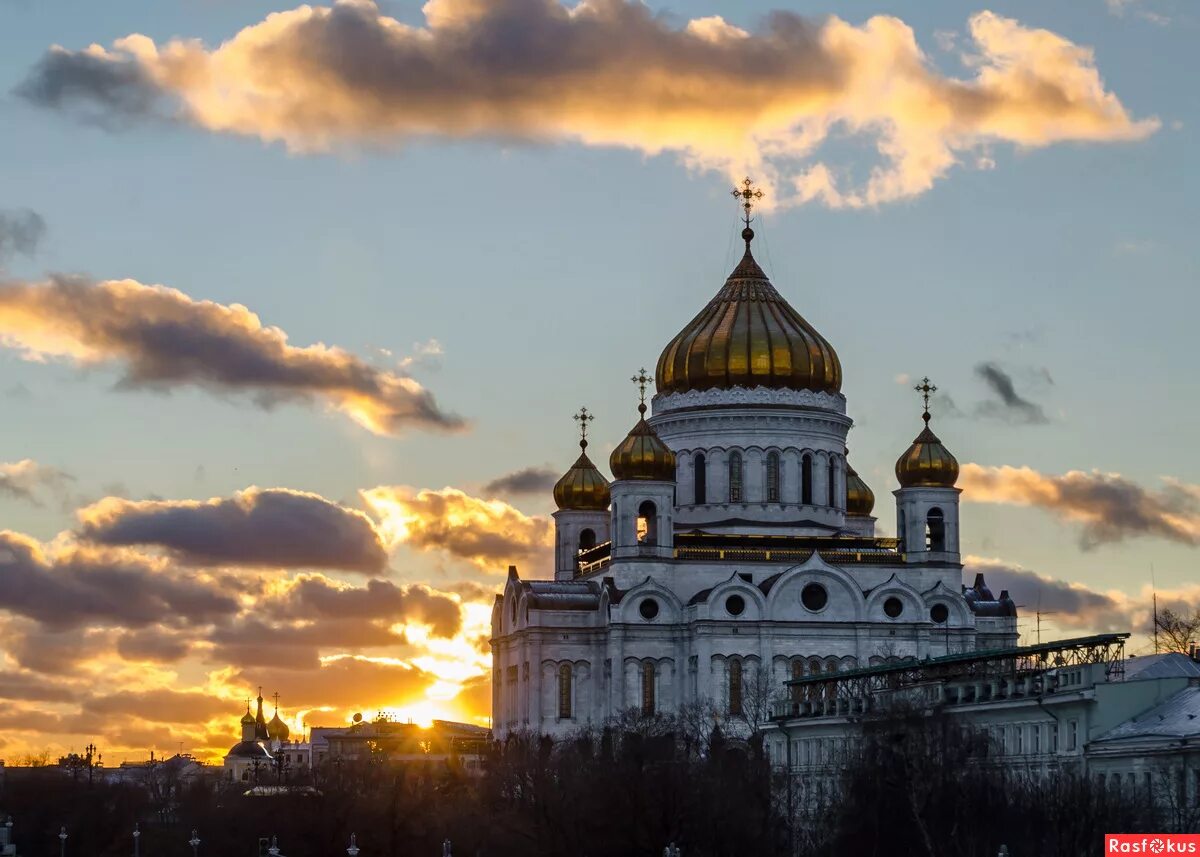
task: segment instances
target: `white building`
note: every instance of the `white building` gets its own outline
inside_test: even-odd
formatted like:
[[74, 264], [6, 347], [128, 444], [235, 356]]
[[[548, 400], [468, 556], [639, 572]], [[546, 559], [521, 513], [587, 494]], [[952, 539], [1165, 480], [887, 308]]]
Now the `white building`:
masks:
[[611, 484], [587, 456], [586, 409], [577, 417], [585, 429], [579, 458], [555, 486], [556, 568], [554, 580], [523, 580], [514, 567], [492, 610], [493, 728], [499, 738], [516, 729], [561, 734], [626, 711], [669, 712], [691, 702], [710, 702], [733, 721], [754, 716], [759, 688], [807, 674], [849, 669], [907, 656], [922, 658], [1016, 643], [1016, 608], [1006, 592], [995, 597], [983, 586], [964, 591], [960, 576], [958, 463], [929, 427], [927, 380], [925, 426], [896, 463], [896, 539], [875, 536], [874, 495], [847, 461], [848, 414], [840, 362], [833, 348], [774, 288], [751, 254], [752, 231], [747, 220], [745, 255], [714, 298], [665, 346], [658, 361], [650, 417], [643, 400], [635, 426], [610, 456]]
[[774, 702], [774, 717], [765, 730], [765, 745], [774, 765], [818, 796], [827, 793], [872, 723], [884, 723], [895, 712], [945, 715], [969, 732], [988, 736], [987, 760], [1035, 777], [1066, 771], [1092, 777], [1105, 787], [1150, 796], [1164, 809], [1190, 814], [1191, 824], [1200, 823], [1200, 663], [1181, 653], [1124, 659], [1123, 646], [1128, 634], [1109, 634], [1033, 646], [882, 665], [831, 676], [805, 677], [790, 684], [787, 696]]

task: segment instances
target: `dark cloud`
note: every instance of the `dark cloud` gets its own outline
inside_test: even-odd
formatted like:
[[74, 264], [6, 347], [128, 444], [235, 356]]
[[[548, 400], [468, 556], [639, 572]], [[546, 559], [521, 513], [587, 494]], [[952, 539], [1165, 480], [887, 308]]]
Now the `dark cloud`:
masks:
[[75, 701], [79, 695], [79, 691], [69, 683], [49, 679], [35, 672], [4, 670], [0, 672], [0, 699], [11, 702], [15, 700], [33, 702], [62, 703]]
[[192, 651], [195, 635], [175, 630], [159, 625], [131, 631], [122, 632], [116, 639], [115, 648], [120, 657], [127, 661], [159, 663], [173, 663], [183, 659]]
[[987, 467], [969, 463], [962, 467], [958, 484], [964, 491], [964, 498], [972, 502], [1011, 504], [1044, 508], [1065, 519], [1082, 524], [1081, 545], [1085, 550], [1135, 537], [1155, 537], [1194, 547], [1200, 544], [1200, 487], [1166, 478], [1164, 488], [1153, 492], [1115, 473], [1071, 471], [1060, 476], [1043, 474], [1028, 467]]
[[240, 608], [233, 594], [198, 575], [176, 572], [145, 557], [119, 550], [95, 550], [71, 545], [49, 552], [33, 539], [10, 531], [0, 531], [0, 609], [35, 620], [52, 630], [63, 630], [93, 624], [141, 627], [163, 621], [181, 625], [196, 625], [226, 619], [238, 613]]
[[[255, 136], [300, 150], [324, 150], [348, 144], [398, 144], [428, 138], [559, 141], [677, 153], [691, 166], [778, 175], [777, 186], [799, 200], [822, 199], [832, 206], [863, 206], [921, 195], [956, 164], [1000, 142], [1036, 148], [1060, 142], [1144, 139], [1159, 127], [1158, 120], [1135, 120], [1104, 86], [1089, 49], [986, 11], [969, 19], [971, 78], [948, 78], [931, 65], [906, 22], [882, 14], [857, 27], [834, 16], [810, 21], [788, 11], [772, 11], [757, 34], [742, 30], [713, 15], [680, 26], [634, 0], [432, 0], [424, 5], [425, 26], [408, 26], [387, 16], [371, 0], [342, 0], [329, 6], [306, 5], [275, 13], [210, 49], [195, 39], [176, 39], [161, 45], [135, 33], [105, 48], [51, 49], [15, 89], [34, 105], [84, 111], [89, 118], [116, 124], [151, 117], [183, 121], [214, 132]], [[847, 170], [811, 159], [824, 140], [839, 134], [865, 137], [877, 150], [865, 185], [848, 189], [835, 178]]]
[[45, 222], [39, 214], [30, 210], [20, 210], [16, 211], [0, 211], [0, 266], [15, 254], [33, 256], [46, 232]]
[[495, 479], [485, 485], [484, 492], [490, 496], [508, 495], [548, 494], [552, 490], [560, 475], [547, 467], [526, 467]]
[[[995, 400], [983, 402], [977, 406], [977, 414], [984, 417], [999, 419], [1007, 422], [1033, 425], [1046, 424], [1050, 422], [1041, 406], [1024, 398], [1017, 393], [1011, 376], [994, 363], [987, 362], [976, 365], [975, 374], [982, 379], [995, 396]], [[1042, 369], [1048, 381], [1049, 377], [1048, 371]]]
[[367, 649], [401, 647], [407, 642], [403, 632], [394, 632], [384, 623], [342, 618], [324, 618], [293, 624], [266, 622], [256, 618], [248, 618], [231, 626], [216, 629], [208, 638], [215, 646], [212, 655], [213, 661], [240, 666], [277, 666], [294, 669], [317, 668], [322, 650], [357, 653]]
[[307, 576], [298, 580], [284, 595], [263, 604], [261, 609], [269, 615], [291, 618], [320, 617], [339, 617], [349, 620], [385, 621], [391, 623], [418, 622], [431, 626], [433, 633], [442, 637], [453, 637], [461, 628], [461, 608], [456, 600], [422, 585], [400, 586], [381, 580], [371, 580], [362, 588], [339, 585], [324, 577]]
[[315, 494], [283, 489], [249, 489], [227, 499], [218, 498], [206, 501], [134, 501], [110, 497], [79, 511], [81, 537], [108, 545], [152, 545], [169, 551], [173, 556], [187, 563], [294, 568], [331, 568], [375, 574], [386, 568], [387, 554], [379, 534], [371, 520], [361, 512], [343, 507]]
[[194, 300], [180, 291], [128, 280], [95, 282], [79, 278], [55, 277], [45, 283], [0, 282], [0, 341], [38, 357], [63, 357], [82, 365], [115, 364], [122, 368], [121, 388], [165, 391], [190, 384], [223, 393], [248, 393], [260, 406], [269, 407], [283, 400], [320, 400], [374, 432], [391, 435], [409, 426], [451, 431], [463, 427], [463, 420], [440, 409], [432, 394], [412, 378], [373, 367], [345, 350], [318, 344], [302, 348], [288, 344], [286, 334], [280, 328], [263, 326], [259, 318], [243, 306]]

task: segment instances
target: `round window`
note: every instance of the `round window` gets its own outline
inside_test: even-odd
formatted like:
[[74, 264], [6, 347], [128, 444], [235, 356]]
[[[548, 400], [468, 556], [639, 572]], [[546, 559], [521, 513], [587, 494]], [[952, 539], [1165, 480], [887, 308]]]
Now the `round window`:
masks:
[[659, 606], [657, 601], [652, 598], [648, 598], [641, 601], [639, 608], [640, 615], [647, 620], [653, 620], [659, 613]]
[[734, 594], [729, 596], [725, 603], [725, 607], [728, 613], [733, 616], [739, 616], [745, 611], [745, 602], [742, 596]]
[[898, 598], [894, 597], [890, 597], [884, 601], [883, 609], [886, 615], [891, 618], [897, 618], [903, 613], [903, 602]]
[[948, 620], [949, 614], [949, 609], [945, 604], [939, 603], [932, 606], [930, 612], [930, 617], [933, 622], [939, 624], [943, 624]]
[[821, 610], [826, 606], [828, 599], [828, 595], [826, 590], [822, 585], [815, 583], [810, 583], [804, 587], [801, 593], [801, 600], [804, 607], [813, 612], [817, 612]]

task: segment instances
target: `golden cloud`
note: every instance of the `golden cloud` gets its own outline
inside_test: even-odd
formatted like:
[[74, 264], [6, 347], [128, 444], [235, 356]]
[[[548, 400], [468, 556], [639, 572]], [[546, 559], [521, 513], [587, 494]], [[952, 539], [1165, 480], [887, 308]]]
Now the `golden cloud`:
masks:
[[285, 331], [263, 325], [258, 316], [242, 305], [195, 300], [178, 290], [126, 280], [94, 282], [76, 278], [55, 277], [41, 283], [0, 282], [0, 344], [21, 350], [27, 359], [63, 358], [81, 365], [114, 364], [123, 369], [122, 387], [165, 390], [189, 384], [223, 393], [246, 393], [264, 408], [282, 400], [318, 399], [376, 434], [392, 434], [411, 426], [444, 430], [461, 429], [463, 420], [440, 409], [431, 393], [412, 378], [380, 369], [341, 349], [320, 344], [298, 347], [289, 344]]
[[437, 550], [467, 561], [486, 572], [502, 573], [507, 565], [525, 562], [546, 563], [553, 549], [553, 529], [550, 519], [540, 516], [529, 516], [504, 501], [481, 499], [449, 486], [440, 490], [382, 486], [360, 492], [363, 498], [380, 522], [380, 528], [392, 543], [408, 545], [426, 551]]
[[[339, 0], [331, 6], [306, 6], [272, 14], [212, 49], [195, 39], [174, 39], [160, 45], [140, 33], [82, 50], [51, 49], [16, 90], [29, 101], [49, 107], [77, 107], [109, 125], [164, 114], [211, 131], [282, 142], [295, 151], [325, 150], [349, 144], [390, 145], [431, 137], [571, 142], [675, 153], [688, 165], [737, 175], [750, 170], [774, 184], [780, 202], [818, 199], [832, 206], [865, 207], [920, 195], [961, 161], [990, 163], [989, 147], [999, 142], [1032, 149], [1066, 141], [1100, 142], [1142, 139], [1160, 127], [1156, 119], [1134, 119], [1102, 82], [1092, 51], [1058, 34], [984, 11], [969, 18], [970, 51], [961, 57], [969, 75], [959, 78], [940, 73], [918, 44], [912, 28], [899, 18], [880, 14], [857, 26], [834, 16], [815, 22], [785, 11], [771, 12], [760, 32], [750, 33], [712, 15], [675, 27], [641, 3], [628, 0], [584, 0], [570, 7], [555, 0], [428, 0], [424, 26], [409, 26], [382, 13], [373, 0]], [[819, 150], [835, 136], [858, 136], [874, 142], [877, 157], [864, 182], [849, 182], [846, 169]]]
[[1190, 546], [1200, 545], [1200, 487], [1164, 477], [1165, 486], [1158, 490], [1147, 489], [1116, 473], [1070, 471], [1062, 475], [1045, 475], [1029, 467], [985, 466], [969, 463], [962, 467], [958, 483], [964, 492], [964, 498], [972, 502], [1029, 506], [1045, 509], [1066, 520], [1082, 524], [1081, 543], [1085, 549], [1138, 536], [1156, 537]]

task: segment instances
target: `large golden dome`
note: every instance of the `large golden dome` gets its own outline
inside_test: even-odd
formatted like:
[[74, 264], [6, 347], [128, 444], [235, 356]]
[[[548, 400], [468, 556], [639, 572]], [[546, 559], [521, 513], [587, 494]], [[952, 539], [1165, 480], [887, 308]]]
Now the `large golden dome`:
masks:
[[556, 483], [553, 490], [554, 498], [559, 510], [606, 510], [610, 503], [610, 494], [609, 483], [586, 455], [587, 440], [580, 440], [581, 454], [572, 466]]
[[869, 516], [873, 509], [875, 498], [871, 489], [847, 461], [847, 503], [846, 510], [849, 515]]
[[903, 488], [914, 487], [954, 487], [959, 473], [959, 465], [956, 459], [942, 443], [929, 427], [929, 415], [927, 411], [923, 416], [926, 425], [907, 450], [896, 462], [895, 471], [897, 479]]
[[656, 368], [656, 384], [658, 393], [682, 392], [692, 390], [763, 387], [812, 390], [835, 393], [840, 391], [842, 370], [833, 347], [779, 295], [753, 257], [749, 246], [754, 234], [748, 226], [742, 233], [747, 245], [744, 256], [712, 301], [664, 348]]
[[617, 480], [640, 480], [675, 481], [676, 462], [674, 453], [658, 437], [644, 417], [646, 407], [644, 403], [639, 405], [640, 420], [610, 455], [610, 469]]

